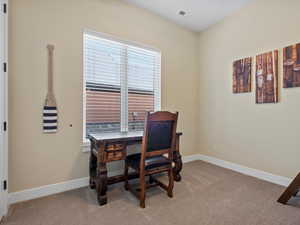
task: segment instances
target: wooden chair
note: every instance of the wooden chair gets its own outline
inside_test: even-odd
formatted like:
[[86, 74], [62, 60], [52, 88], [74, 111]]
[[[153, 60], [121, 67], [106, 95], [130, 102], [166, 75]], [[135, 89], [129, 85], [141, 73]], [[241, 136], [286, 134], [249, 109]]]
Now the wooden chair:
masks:
[[295, 198], [300, 191], [300, 172], [286, 189], [284, 192], [277, 201], [280, 203], [285, 204], [287, 204], [290, 199], [294, 196]]
[[[145, 208], [146, 188], [155, 186], [159, 186], [165, 190], [166, 190], [169, 197], [173, 197], [173, 191], [174, 181], [172, 165], [173, 157], [173, 152], [176, 146], [176, 131], [178, 115], [178, 111], [174, 114], [169, 112], [157, 112], [153, 113], [147, 113], [145, 122], [144, 133], [141, 150], [141, 153], [131, 155], [126, 157], [125, 164], [125, 189], [131, 191], [140, 201], [141, 208]], [[139, 181], [140, 187], [137, 189], [132, 189], [128, 182], [128, 171], [129, 167], [133, 169], [139, 173]], [[169, 182], [167, 186], [150, 175], [167, 172]], [[146, 184], [145, 177], [149, 175], [149, 184]]]

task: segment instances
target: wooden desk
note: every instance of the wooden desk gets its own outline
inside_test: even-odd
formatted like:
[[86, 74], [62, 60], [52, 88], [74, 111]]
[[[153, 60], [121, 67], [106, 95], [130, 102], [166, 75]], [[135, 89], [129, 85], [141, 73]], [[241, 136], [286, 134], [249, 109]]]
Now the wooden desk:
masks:
[[[143, 131], [134, 131], [136, 132], [116, 133], [90, 134], [88, 137], [91, 143], [90, 160], [89, 164], [90, 176], [90, 188], [94, 189], [96, 188], [99, 205], [105, 205], [107, 202], [107, 185], [116, 183], [124, 181], [124, 175], [109, 177], [107, 175], [107, 163], [114, 161], [123, 160], [126, 158], [127, 152], [127, 146], [143, 142], [142, 141], [143, 135]], [[183, 133], [177, 133], [176, 144], [176, 148], [174, 151], [174, 178], [176, 182], [181, 180], [180, 172], [182, 169], [182, 159], [179, 150], [180, 137]], [[129, 179], [133, 179], [138, 178], [138, 173], [129, 173]]]

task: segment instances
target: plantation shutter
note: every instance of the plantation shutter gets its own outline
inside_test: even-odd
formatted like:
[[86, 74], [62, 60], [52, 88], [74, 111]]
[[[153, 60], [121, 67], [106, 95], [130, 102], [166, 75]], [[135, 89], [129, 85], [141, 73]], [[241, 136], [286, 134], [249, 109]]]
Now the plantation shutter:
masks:
[[91, 133], [112, 132], [143, 129], [143, 124], [146, 111], [153, 111], [160, 110], [160, 53], [131, 45], [89, 33], [84, 33], [84, 70], [85, 92], [85, 120], [86, 134]]

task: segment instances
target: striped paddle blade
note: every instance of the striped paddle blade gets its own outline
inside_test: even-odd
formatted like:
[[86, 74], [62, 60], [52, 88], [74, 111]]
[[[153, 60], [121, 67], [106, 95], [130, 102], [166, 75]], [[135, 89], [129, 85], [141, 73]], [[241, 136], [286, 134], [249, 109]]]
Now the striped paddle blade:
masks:
[[57, 107], [55, 106], [44, 106], [43, 115], [43, 127], [44, 133], [56, 133], [57, 131]]

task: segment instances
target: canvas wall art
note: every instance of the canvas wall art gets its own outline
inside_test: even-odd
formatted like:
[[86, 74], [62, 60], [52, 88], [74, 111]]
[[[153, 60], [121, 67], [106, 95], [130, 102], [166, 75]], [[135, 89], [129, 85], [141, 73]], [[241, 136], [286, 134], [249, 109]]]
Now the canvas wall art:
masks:
[[252, 58], [250, 57], [235, 61], [233, 64], [233, 93], [242, 93], [251, 92], [251, 76]]
[[258, 104], [269, 103], [277, 103], [278, 101], [278, 50], [277, 50], [270, 52], [259, 55], [256, 56], [256, 103]]
[[283, 49], [283, 65], [284, 69], [283, 74], [283, 87], [285, 88], [300, 87], [300, 43], [298, 44], [292, 45], [287, 47]]

